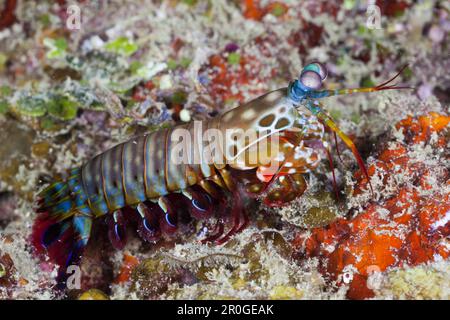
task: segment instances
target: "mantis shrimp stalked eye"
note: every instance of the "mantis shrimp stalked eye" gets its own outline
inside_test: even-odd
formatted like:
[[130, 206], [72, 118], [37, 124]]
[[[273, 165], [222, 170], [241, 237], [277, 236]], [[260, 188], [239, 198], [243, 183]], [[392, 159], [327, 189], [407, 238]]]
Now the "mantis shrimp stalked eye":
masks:
[[304, 67], [299, 77], [298, 85], [302, 90], [306, 92], [312, 90], [317, 90], [322, 86], [322, 82], [326, 79], [328, 73], [326, 67], [322, 64], [318, 62], [313, 62]]
[[327, 78], [328, 74], [328, 71], [326, 67], [322, 63], [318, 62], [312, 62], [303, 68], [302, 74], [303, 73], [307, 71], [312, 71], [316, 73], [320, 76], [321, 80], [322, 81], [323, 81]]
[[305, 107], [325, 125], [332, 130], [335, 136], [338, 135], [351, 150], [355, 157], [361, 169], [368, 181], [370, 189], [373, 195], [373, 189], [370, 183], [366, 168], [362, 159], [354, 144], [348, 136], [343, 132], [339, 128], [330, 116], [326, 112], [321, 104], [317, 100], [326, 97], [364, 92], [373, 92], [387, 90], [414, 89], [408, 86], [388, 85], [393, 81], [406, 69], [407, 65], [403, 66], [398, 73], [388, 80], [376, 86], [372, 87], [348, 89], [326, 90], [318, 90], [321, 86], [328, 73], [326, 67], [322, 64], [318, 62], [310, 62], [303, 70], [298, 80], [291, 82], [288, 89], [288, 93], [291, 100], [298, 105]]
[[322, 85], [322, 81], [319, 74], [313, 71], [304, 71], [300, 76], [299, 81], [300, 79], [300, 84], [304, 87], [305, 91], [308, 90], [314, 90], [319, 89]]

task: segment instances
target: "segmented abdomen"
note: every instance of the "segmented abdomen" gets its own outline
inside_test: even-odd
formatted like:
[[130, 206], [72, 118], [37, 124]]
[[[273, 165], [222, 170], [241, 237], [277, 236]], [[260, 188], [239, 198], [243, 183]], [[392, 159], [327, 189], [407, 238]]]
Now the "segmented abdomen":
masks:
[[[187, 124], [171, 128], [159, 130], [146, 135], [136, 137], [124, 143], [118, 145], [98, 155], [81, 167], [82, 184], [88, 199], [87, 203], [96, 217], [130, 205], [135, 205], [148, 199], [155, 199], [173, 192], [179, 191], [198, 182], [202, 179], [211, 176], [214, 171], [212, 164], [175, 163], [172, 159], [176, 142], [172, 140], [172, 132], [176, 129], [187, 129], [191, 137], [200, 132], [191, 124]], [[187, 144], [185, 149], [192, 150], [192, 154], [199, 151], [199, 140], [192, 139], [191, 144]]]

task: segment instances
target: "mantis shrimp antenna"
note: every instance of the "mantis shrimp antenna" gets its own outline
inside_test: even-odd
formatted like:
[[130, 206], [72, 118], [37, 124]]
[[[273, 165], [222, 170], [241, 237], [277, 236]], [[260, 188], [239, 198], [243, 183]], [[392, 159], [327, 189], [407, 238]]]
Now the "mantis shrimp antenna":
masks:
[[368, 173], [361, 156], [352, 140], [342, 131], [339, 128], [333, 120], [324, 110], [322, 106], [316, 99], [332, 96], [364, 92], [373, 92], [387, 90], [410, 89], [415, 89], [409, 86], [399, 86], [396, 84], [390, 84], [407, 68], [407, 64], [402, 67], [398, 73], [388, 80], [374, 87], [347, 89], [325, 90], [318, 90], [327, 76], [326, 67], [319, 63], [311, 63], [304, 68], [298, 80], [291, 83], [288, 89], [289, 97], [296, 102], [306, 99], [306, 107], [320, 120], [333, 131], [334, 135], [338, 135], [351, 150], [356, 159], [359, 166], [367, 179], [372, 195], [374, 194]]
[[349, 94], [364, 92], [373, 92], [387, 90], [415, 89], [414, 87], [406, 86], [398, 86], [397, 84], [389, 85], [391, 83], [408, 67], [408, 63], [402, 67], [398, 73], [388, 80], [376, 86], [372, 87], [363, 88], [345, 89], [327, 90], [315, 91], [311, 92], [311, 98], [320, 98], [338, 95], [342, 95]]

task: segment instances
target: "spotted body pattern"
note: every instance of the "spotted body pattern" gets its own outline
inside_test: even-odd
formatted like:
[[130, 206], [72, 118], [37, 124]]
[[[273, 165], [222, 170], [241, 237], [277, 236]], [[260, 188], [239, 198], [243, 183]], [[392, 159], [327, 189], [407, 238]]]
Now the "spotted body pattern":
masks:
[[[79, 168], [72, 169], [67, 180], [55, 182], [42, 192], [39, 202], [41, 214], [34, 225], [33, 242], [39, 252], [47, 252], [59, 265], [68, 265], [79, 259], [90, 237], [93, 219], [105, 216], [109, 229], [109, 237], [114, 247], [123, 248], [125, 241], [125, 224], [124, 207], [134, 208], [140, 236], [148, 241], [156, 241], [162, 231], [166, 233], [174, 232], [177, 226], [179, 207], [186, 207], [193, 217], [203, 218], [209, 216], [215, 204], [221, 201], [220, 189], [232, 194], [231, 217], [234, 226], [223, 236], [223, 225], [219, 223], [216, 233], [208, 237], [207, 241], [222, 243], [245, 226], [247, 222], [242, 205], [242, 188], [250, 195], [264, 195], [266, 205], [282, 205], [301, 195], [307, 189], [303, 174], [316, 168], [321, 159], [319, 149], [329, 150], [324, 137], [325, 125], [342, 138], [345, 144], [350, 147], [365, 172], [365, 168], [353, 143], [336, 125], [322, 108], [317, 99], [333, 95], [401, 88], [387, 85], [391, 80], [377, 87], [339, 90], [318, 90], [327, 74], [324, 66], [317, 62], [305, 66], [299, 79], [291, 83], [289, 87], [270, 92], [216, 118], [198, 123], [193, 122], [139, 136], [116, 146], [98, 155]], [[225, 143], [220, 145], [218, 156], [211, 162], [205, 162], [202, 156], [204, 151], [211, 147], [208, 132], [237, 133], [253, 131], [255, 135], [240, 139], [232, 139], [225, 134]], [[184, 162], [176, 163], [180, 144], [172, 137], [180, 130], [188, 134], [194, 140], [182, 140], [181, 146], [189, 152]], [[68, 248], [61, 249], [63, 242]], [[192, 161], [199, 156], [201, 161]], [[248, 161], [252, 156], [256, 161]]]

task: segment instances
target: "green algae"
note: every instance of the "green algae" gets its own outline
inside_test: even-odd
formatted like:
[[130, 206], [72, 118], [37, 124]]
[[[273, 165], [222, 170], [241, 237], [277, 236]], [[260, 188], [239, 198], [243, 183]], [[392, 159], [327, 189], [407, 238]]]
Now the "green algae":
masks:
[[47, 108], [46, 101], [42, 98], [38, 96], [26, 96], [19, 99], [16, 106], [19, 113], [23, 115], [34, 117], [39, 117], [45, 115], [47, 111]]
[[7, 101], [3, 99], [0, 99], [0, 114], [2, 114], [6, 113], [9, 109], [9, 105]]
[[53, 99], [49, 101], [48, 106], [48, 112], [50, 115], [62, 120], [70, 120], [76, 117], [78, 108], [78, 103], [70, 99], [69, 97], [60, 95], [55, 95]]
[[241, 58], [240, 54], [233, 52], [229, 54], [227, 60], [229, 64], [234, 65], [238, 65], [240, 62]]
[[67, 41], [63, 38], [59, 38], [53, 39], [49, 38], [45, 38], [43, 41], [44, 46], [48, 49], [47, 50], [46, 57], [50, 59], [58, 58], [63, 57], [66, 53], [67, 48], [68, 46]]
[[139, 48], [137, 44], [125, 37], [118, 37], [118, 38], [106, 44], [105, 48], [106, 50], [117, 54], [126, 56], [130, 56], [136, 52]]
[[6, 269], [4, 265], [0, 263], [0, 278], [4, 277], [6, 274]]

